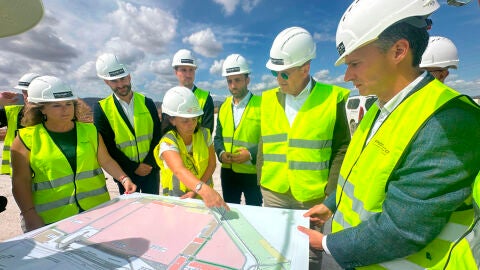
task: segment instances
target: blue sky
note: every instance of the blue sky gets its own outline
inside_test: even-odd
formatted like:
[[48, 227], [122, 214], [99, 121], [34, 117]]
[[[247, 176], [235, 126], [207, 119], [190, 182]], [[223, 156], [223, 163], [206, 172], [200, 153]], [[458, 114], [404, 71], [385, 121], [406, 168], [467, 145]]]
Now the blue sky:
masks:
[[[193, 50], [199, 64], [195, 81], [199, 87], [210, 90], [215, 99], [221, 100], [229, 93], [224, 79], [221, 75], [221, 66], [224, 58], [233, 53], [242, 54], [249, 62], [252, 70], [250, 88], [256, 94], [276, 86], [276, 80], [265, 67], [271, 45], [276, 35], [286, 27], [301, 26], [311, 32], [317, 44], [317, 57], [312, 62], [311, 73], [316, 79], [326, 83], [336, 84], [351, 89], [353, 95], [358, 93], [351, 84], [343, 82], [344, 65], [335, 68], [334, 63], [337, 57], [335, 46], [335, 35], [338, 21], [351, 1], [343, 0], [328, 1], [292, 0], [137, 0], [127, 1], [99, 0], [66, 1], [62, 0], [43, 0], [46, 11], [44, 18], [35, 28], [25, 33], [0, 40], [0, 86], [2, 90], [12, 89], [18, 79], [26, 72], [35, 72], [46, 75], [55, 75], [66, 81], [80, 97], [105, 97], [112, 92], [95, 74], [95, 57], [104, 52], [114, 52], [125, 62], [132, 73], [132, 78], [135, 89], [160, 102], [166, 90], [178, 84], [171, 67], [171, 59], [176, 51], [183, 48]], [[462, 7], [447, 6], [446, 0], [440, 0], [441, 8], [432, 16], [433, 26], [429, 34], [449, 37], [455, 44], [459, 52], [460, 64], [458, 70], [452, 70], [446, 83], [464, 94], [480, 95], [480, 6], [476, 0]]]

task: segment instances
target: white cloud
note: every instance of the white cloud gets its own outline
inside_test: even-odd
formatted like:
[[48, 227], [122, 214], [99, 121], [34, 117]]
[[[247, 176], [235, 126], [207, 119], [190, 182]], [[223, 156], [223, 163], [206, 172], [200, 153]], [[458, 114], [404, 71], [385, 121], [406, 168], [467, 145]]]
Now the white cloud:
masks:
[[261, 1], [262, 0], [246, 0], [242, 1], [242, 9], [247, 13], [248, 13], [256, 7]]
[[215, 3], [222, 5], [225, 12], [225, 15], [228, 16], [232, 15], [235, 11], [238, 5], [240, 4], [244, 12], [248, 13], [256, 7], [261, 1], [262, 0], [214, 0]]
[[115, 11], [108, 16], [112, 25], [112, 29], [117, 31], [119, 36], [123, 39], [139, 47], [147, 52], [160, 53], [166, 52], [166, 46], [175, 38], [177, 23], [177, 19], [170, 14], [158, 8], [147, 7], [143, 6], [137, 7], [129, 3], [118, 1], [118, 10]]
[[314, 32], [313, 35], [314, 40], [317, 41], [321, 42], [326, 41], [331, 41], [335, 42], [336, 41], [336, 37], [327, 33], [322, 33]]
[[191, 45], [194, 51], [199, 54], [206, 57], [215, 57], [224, 49], [221, 43], [217, 41], [215, 35], [211, 29], [207, 27], [207, 29], [197, 32], [183, 39], [183, 42]]
[[223, 10], [224, 9], [227, 16], [233, 14], [235, 11], [237, 5], [239, 4], [240, 0], [214, 0], [214, 2], [223, 6]]
[[212, 65], [209, 70], [210, 74], [219, 75], [221, 76], [222, 72], [223, 62], [224, 64], [224, 59], [220, 60], [215, 60], [213, 64]]

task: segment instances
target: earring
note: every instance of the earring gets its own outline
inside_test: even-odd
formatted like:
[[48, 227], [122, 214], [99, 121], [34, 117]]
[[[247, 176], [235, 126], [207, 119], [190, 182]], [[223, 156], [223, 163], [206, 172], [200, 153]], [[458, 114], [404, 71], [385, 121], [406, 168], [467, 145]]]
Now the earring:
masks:
[[47, 115], [46, 114], [42, 114], [42, 121], [45, 122], [47, 121]]

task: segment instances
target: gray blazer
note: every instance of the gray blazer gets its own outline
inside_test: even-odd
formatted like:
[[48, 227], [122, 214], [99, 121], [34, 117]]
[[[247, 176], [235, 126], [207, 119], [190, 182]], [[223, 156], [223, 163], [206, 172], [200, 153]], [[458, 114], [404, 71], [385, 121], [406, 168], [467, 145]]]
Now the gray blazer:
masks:
[[[480, 110], [457, 100], [447, 105], [431, 117], [419, 131], [406, 150], [397, 167], [393, 172], [387, 184], [386, 198], [383, 204], [383, 211], [354, 227], [327, 236], [327, 246], [335, 260], [344, 268], [351, 268], [383, 262], [407, 256], [419, 251], [435, 238], [441, 231], [446, 224], [452, 212], [463, 206], [464, 202], [472, 191], [472, 184], [480, 169]], [[330, 210], [335, 210], [335, 197], [333, 193], [324, 203]], [[432, 80], [431, 75], [419, 84], [426, 84], [425, 80]]]

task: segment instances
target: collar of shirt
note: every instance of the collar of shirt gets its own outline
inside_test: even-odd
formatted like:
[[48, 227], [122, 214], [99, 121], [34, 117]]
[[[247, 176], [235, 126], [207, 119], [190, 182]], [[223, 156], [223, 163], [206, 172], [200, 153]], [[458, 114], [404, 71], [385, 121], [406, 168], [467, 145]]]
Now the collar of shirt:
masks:
[[285, 103], [285, 112], [288, 120], [290, 124], [291, 127], [292, 125], [294, 120], [300, 109], [301, 108], [308, 97], [311, 91], [312, 85], [312, 79], [311, 77], [308, 83], [304, 89], [296, 96], [290, 95], [291, 94], [286, 94]]
[[237, 128], [239, 124], [243, 114], [245, 110], [249, 100], [252, 95], [251, 92], [248, 92], [246, 96], [237, 104], [234, 104], [233, 97], [232, 100], [232, 107], [235, 129]]
[[409, 84], [386, 103], [382, 107], [378, 100], [376, 102], [380, 109], [380, 112], [373, 126], [369, 136], [367, 140], [367, 144], [371, 138], [377, 131], [381, 125], [389, 115], [405, 98], [414, 88], [414, 87], [424, 79], [426, 75], [426, 72], [422, 73], [422, 74]]
[[237, 103], [239, 104], [235, 104], [234, 101], [233, 96], [232, 99], [232, 106], [237, 107], [246, 107], [247, 104], [250, 99], [250, 98], [252, 95], [250, 91], [249, 91], [242, 100], [239, 100], [241, 101]]
[[121, 106], [131, 125], [134, 126], [134, 101], [135, 95], [132, 95], [132, 98], [129, 103], [126, 102], [121, 99], [114, 93], [115, 98], [117, 99]]

